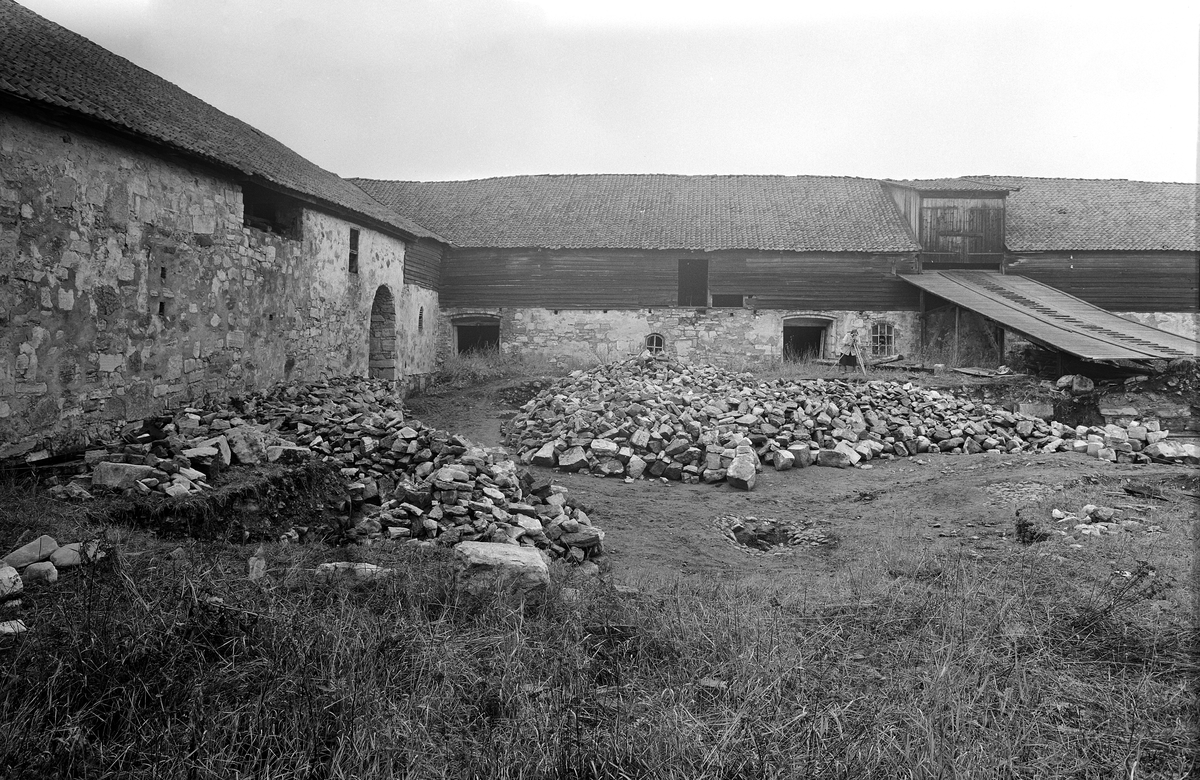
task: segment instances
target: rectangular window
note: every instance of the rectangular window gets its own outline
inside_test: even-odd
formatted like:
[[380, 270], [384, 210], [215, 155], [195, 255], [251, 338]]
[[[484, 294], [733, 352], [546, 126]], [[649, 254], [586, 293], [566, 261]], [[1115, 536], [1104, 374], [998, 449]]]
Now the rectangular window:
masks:
[[744, 304], [744, 296], [740, 294], [718, 294], [714, 293], [712, 296], [712, 306], [718, 308], [741, 308]]
[[358, 274], [359, 236], [360, 232], [358, 229], [350, 228], [350, 238], [348, 264], [348, 271], [352, 274]]
[[708, 259], [680, 259], [678, 267], [678, 306], [708, 307]]
[[301, 236], [301, 227], [303, 207], [300, 203], [285, 195], [248, 182], [242, 184], [243, 204], [243, 217], [245, 226], [267, 233], [278, 235], [291, 240], [299, 240]]
[[884, 357], [896, 354], [895, 345], [895, 331], [893, 326], [887, 323], [875, 323], [871, 325], [870, 338], [870, 353], [872, 357]]

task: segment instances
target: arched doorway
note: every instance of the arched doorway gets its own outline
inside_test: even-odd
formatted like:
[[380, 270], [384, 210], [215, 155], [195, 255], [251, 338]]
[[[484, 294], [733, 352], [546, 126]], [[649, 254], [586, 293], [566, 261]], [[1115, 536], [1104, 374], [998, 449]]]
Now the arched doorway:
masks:
[[396, 310], [393, 296], [387, 285], [380, 285], [375, 294], [370, 317], [368, 377], [392, 381], [396, 380]]
[[783, 322], [783, 353], [785, 360], [801, 361], [824, 357], [828, 338], [828, 330], [832, 320], [828, 318], [808, 316], [786, 317]]

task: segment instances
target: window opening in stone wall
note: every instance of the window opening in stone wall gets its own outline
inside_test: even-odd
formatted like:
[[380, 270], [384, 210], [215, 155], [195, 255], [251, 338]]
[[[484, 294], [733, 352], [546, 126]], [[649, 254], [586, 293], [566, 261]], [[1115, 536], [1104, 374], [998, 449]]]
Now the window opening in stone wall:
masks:
[[499, 350], [500, 340], [500, 327], [498, 319], [484, 316], [456, 320], [455, 325], [457, 352], [461, 354], [495, 352]]
[[396, 317], [394, 299], [390, 289], [385, 285], [380, 285], [376, 291], [370, 315], [368, 369], [368, 377], [392, 381], [396, 379]]
[[648, 335], [645, 340], [645, 348], [652, 354], [659, 354], [665, 351], [665, 338], [660, 334], [654, 333]]
[[423, 331], [424, 321], [424, 310], [423, 306], [419, 308], [418, 317], [418, 331]]
[[165, 316], [166, 312], [166, 303], [163, 301], [158, 301], [158, 307], [157, 312], [158, 316]]
[[678, 305], [683, 306], [708, 307], [708, 259], [679, 259], [678, 264]]
[[714, 293], [712, 296], [712, 306], [716, 308], [741, 308], [744, 304], [744, 296], [741, 294], [720, 294]]
[[349, 274], [358, 274], [359, 235], [360, 231], [351, 227], [350, 232], [349, 246], [348, 267]]
[[890, 323], [873, 323], [870, 332], [870, 348], [872, 357], [882, 357], [896, 354], [895, 343], [895, 329]]
[[293, 240], [300, 240], [300, 230], [303, 208], [299, 202], [284, 195], [250, 183], [243, 183], [242, 188], [245, 226]]
[[167, 277], [167, 268], [164, 266], [160, 266], [160, 281], [166, 281]]

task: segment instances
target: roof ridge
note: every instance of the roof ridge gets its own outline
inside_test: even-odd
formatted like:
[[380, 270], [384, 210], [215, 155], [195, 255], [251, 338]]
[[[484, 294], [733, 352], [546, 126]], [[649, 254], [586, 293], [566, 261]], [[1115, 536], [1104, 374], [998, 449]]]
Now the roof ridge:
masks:
[[417, 179], [380, 179], [368, 177], [348, 177], [348, 181], [363, 181], [387, 183], [428, 184], [460, 184], [523, 179], [546, 179], [550, 178], [573, 179], [612, 177], [663, 178], [698, 180], [703, 179], [768, 179], [791, 180], [801, 179], [814, 180], [847, 180], [877, 183], [888, 180], [872, 177], [825, 174], [683, 174], [661, 173], [549, 173], [545, 174], [518, 174], [462, 179], [423, 180]]
[[1041, 181], [1062, 181], [1095, 182], [1099, 183], [1108, 182], [1118, 182], [1152, 184], [1176, 184], [1196, 186], [1200, 186], [1200, 183], [1192, 182], [1165, 181], [1141, 179], [1115, 178], [1058, 177], [1029, 176], [1021, 175], [1007, 175], [988, 174], [984, 175], [974, 175], [959, 177], [972, 180], [989, 178], [996, 179], [1025, 179]]

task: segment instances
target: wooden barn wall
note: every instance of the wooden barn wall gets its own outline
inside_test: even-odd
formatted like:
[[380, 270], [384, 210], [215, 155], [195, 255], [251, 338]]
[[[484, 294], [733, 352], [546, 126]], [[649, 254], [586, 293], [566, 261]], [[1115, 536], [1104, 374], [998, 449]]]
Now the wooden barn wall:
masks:
[[755, 296], [754, 306], [767, 309], [904, 310], [918, 308], [917, 289], [896, 277], [892, 271], [911, 272], [913, 262], [904, 256], [857, 253], [784, 253], [688, 252], [632, 250], [568, 250], [450, 249], [444, 260], [440, 298], [442, 307], [537, 307], [555, 309], [637, 309], [676, 306], [678, 298], [678, 260], [690, 258], [709, 259], [709, 293]]
[[413, 284], [426, 289], [438, 291], [439, 285], [444, 246], [439, 243], [425, 238], [407, 243], [405, 254], [404, 280], [406, 284]]
[[1197, 312], [1200, 291], [1200, 254], [1185, 252], [1077, 252], [1071, 253], [1021, 254], [1007, 264], [1008, 272], [1025, 276], [1065, 291], [1093, 304], [1110, 310], [1124, 312]]

